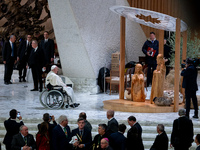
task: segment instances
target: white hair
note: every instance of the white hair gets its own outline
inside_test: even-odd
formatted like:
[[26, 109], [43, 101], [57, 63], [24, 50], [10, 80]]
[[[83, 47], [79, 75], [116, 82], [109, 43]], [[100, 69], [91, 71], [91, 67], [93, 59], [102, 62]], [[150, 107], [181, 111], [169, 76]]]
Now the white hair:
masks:
[[67, 117], [66, 115], [61, 115], [58, 119], [58, 123], [61, 124], [65, 119], [66, 121]]

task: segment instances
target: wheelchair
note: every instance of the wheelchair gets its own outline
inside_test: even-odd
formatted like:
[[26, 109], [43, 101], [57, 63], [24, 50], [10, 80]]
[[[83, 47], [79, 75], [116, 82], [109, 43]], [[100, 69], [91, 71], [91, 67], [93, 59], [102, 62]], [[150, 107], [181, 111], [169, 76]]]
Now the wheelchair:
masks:
[[66, 91], [64, 91], [62, 86], [53, 86], [50, 84], [48, 84], [46, 89], [41, 92], [39, 99], [40, 99], [40, 103], [46, 108], [53, 109], [58, 109], [64, 106], [66, 109], [66, 105], [64, 103], [66, 97], [67, 106], [68, 104], [69, 106], [69, 102], [72, 101], [71, 97], [68, 95]]

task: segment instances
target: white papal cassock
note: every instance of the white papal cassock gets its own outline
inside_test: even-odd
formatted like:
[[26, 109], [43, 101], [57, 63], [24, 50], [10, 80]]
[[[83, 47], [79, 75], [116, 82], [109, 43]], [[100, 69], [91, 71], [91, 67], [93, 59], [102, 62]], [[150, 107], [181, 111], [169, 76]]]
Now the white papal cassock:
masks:
[[[71, 97], [72, 101], [73, 102], [69, 101], [69, 105], [70, 105], [76, 102], [73, 89], [70, 87], [66, 86], [66, 85], [58, 75], [52, 71], [51, 71], [47, 74], [46, 81], [46, 85], [50, 84], [49, 83], [53, 86], [61, 86], [63, 87], [63, 91], [64, 89], [70, 97]], [[65, 101], [66, 103], [66, 100]]]

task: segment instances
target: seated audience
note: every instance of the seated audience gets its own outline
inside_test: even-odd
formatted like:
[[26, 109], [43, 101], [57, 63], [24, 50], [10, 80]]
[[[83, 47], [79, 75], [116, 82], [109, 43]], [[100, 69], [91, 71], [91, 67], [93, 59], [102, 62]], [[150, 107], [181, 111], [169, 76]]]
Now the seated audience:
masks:
[[13, 109], [12, 109], [9, 114], [10, 114], [10, 118], [4, 122], [4, 124], [6, 131], [7, 131], [3, 141], [4, 145], [5, 143], [6, 150], [11, 150], [11, 143], [14, 135], [19, 133], [19, 130], [20, 126], [24, 125], [23, 120], [22, 122], [22, 118], [20, 115], [18, 118], [20, 122], [21, 123], [17, 123], [16, 121], [17, 115], [17, 110]]
[[195, 138], [195, 142], [197, 146], [196, 150], [200, 150], [200, 134], [197, 134]]
[[101, 141], [101, 146], [102, 150], [114, 150], [109, 146], [109, 142], [108, 138], [103, 138]]
[[93, 142], [92, 143], [93, 150], [101, 150], [101, 139], [108, 137], [107, 136], [106, 132], [107, 126], [106, 124], [99, 124], [98, 131], [99, 135], [98, 133], [94, 138]]
[[91, 131], [92, 131], [92, 127], [90, 123], [86, 120], [87, 117], [85, 112], [81, 112], [79, 115], [79, 118], [83, 118], [85, 121], [85, 128], [86, 128]]
[[168, 144], [169, 140], [167, 135], [165, 131], [164, 130], [164, 125], [162, 124], [158, 124], [157, 127], [157, 132], [158, 134], [152, 146], [151, 146], [150, 150], [168, 150]]
[[71, 139], [71, 135], [70, 128], [68, 125], [68, 121], [67, 116], [63, 115], [62, 115], [58, 118], [58, 122], [59, 124], [54, 128], [52, 132], [52, 136], [53, 150], [58, 150], [71, 149], [71, 145], [69, 143]]
[[29, 134], [28, 131], [28, 127], [27, 127], [24, 125], [23, 124], [20, 128], [20, 133], [17, 134], [13, 136], [12, 142], [11, 145], [11, 149], [14, 150], [35, 150], [36, 148], [36, 143], [34, 139], [33, 135]]
[[90, 148], [90, 145], [92, 141], [91, 131], [90, 131], [86, 128], [84, 128], [85, 124], [85, 120], [82, 118], [80, 118], [77, 120], [78, 126], [79, 127], [73, 130], [72, 131], [72, 137], [75, 136], [77, 136], [78, 140], [78, 141], [73, 144], [74, 146], [77, 150], [81, 149], [85, 149], [86, 150]]
[[106, 131], [108, 135], [109, 136], [111, 136], [109, 135], [118, 131], [118, 123], [116, 119], [114, 117], [114, 111], [112, 110], [108, 110], [107, 112], [108, 126], [107, 124], [108, 128], [107, 126], [107, 131]]
[[50, 150], [50, 139], [48, 131], [48, 123], [46, 122], [44, 122], [40, 124], [39, 131], [36, 135], [36, 140], [37, 150]]
[[[54, 64], [51, 68], [51, 70], [47, 75], [46, 80], [46, 84], [48, 87], [48, 83], [49, 84], [53, 86], [62, 86], [64, 91], [71, 97], [71, 101], [69, 101], [70, 108], [71, 107], [78, 107], [79, 105], [80, 104], [76, 103], [76, 99], [75, 98], [73, 89], [65, 84], [62, 80], [57, 74], [58, 70], [58, 67], [55, 65]], [[65, 106], [67, 109], [68, 105], [65, 100], [66, 105], [65, 103]]]
[[140, 150], [144, 150], [144, 148], [142, 140], [142, 129], [139, 123], [137, 121], [136, 123], [136, 118], [134, 116], [130, 116], [128, 119], [128, 124], [132, 127], [128, 130], [127, 135], [127, 150], [133, 150], [133, 146], [134, 148], [135, 149]]
[[126, 137], [124, 135], [126, 129], [126, 125], [122, 124], [120, 124], [118, 130], [118, 132], [114, 133], [111, 134], [109, 138], [110, 140], [110, 146], [115, 150], [126, 150]]

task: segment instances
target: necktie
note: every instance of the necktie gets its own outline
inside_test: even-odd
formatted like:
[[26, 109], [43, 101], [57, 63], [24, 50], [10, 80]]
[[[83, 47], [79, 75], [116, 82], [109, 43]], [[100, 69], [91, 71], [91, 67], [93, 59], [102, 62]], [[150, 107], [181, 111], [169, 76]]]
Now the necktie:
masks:
[[154, 41], [152, 39], [152, 43], [154, 43]]
[[14, 57], [14, 43], [12, 43], [12, 52], [11, 56]]
[[83, 132], [84, 131], [80, 130], [80, 135], [82, 139]]
[[68, 137], [67, 131], [66, 128], [63, 128], [63, 129], [65, 133], [66, 137]]
[[27, 145], [27, 137], [24, 137], [25, 144]]

